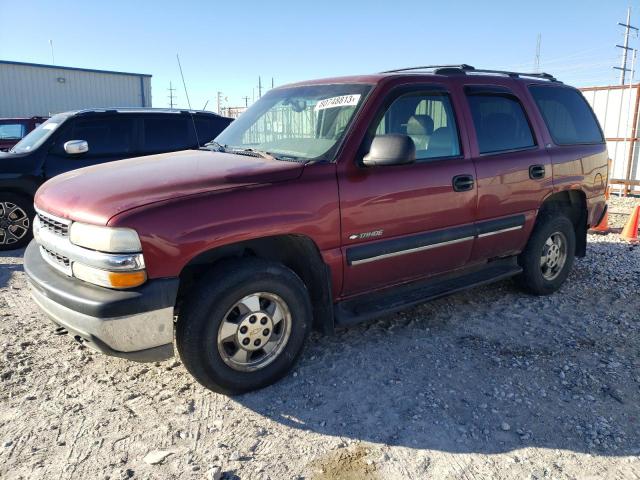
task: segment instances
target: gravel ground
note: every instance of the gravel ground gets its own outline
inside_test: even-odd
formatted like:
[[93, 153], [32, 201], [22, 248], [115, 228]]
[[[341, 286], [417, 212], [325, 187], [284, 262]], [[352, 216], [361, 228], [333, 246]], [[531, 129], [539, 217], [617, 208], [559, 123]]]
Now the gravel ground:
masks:
[[[508, 281], [451, 296], [330, 337], [313, 335], [294, 373], [272, 387], [233, 399], [206, 391], [194, 382], [177, 360], [145, 365], [90, 353], [66, 337], [53, 336], [53, 328], [30, 302], [19, 254], [0, 256], [0, 341], [3, 357], [0, 366], [0, 478], [166, 479], [282, 479], [349, 480], [448, 478], [640, 478], [640, 250], [619, 241], [616, 234], [590, 236], [588, 257], [577, 260], [572, 275], [560, 293], [545, 298], [522, 294]], [[639, 199], [611, 198], [612, 212], [629, 212]], [[611, 223], [620, 228], [627, 217], [611, 214]]]

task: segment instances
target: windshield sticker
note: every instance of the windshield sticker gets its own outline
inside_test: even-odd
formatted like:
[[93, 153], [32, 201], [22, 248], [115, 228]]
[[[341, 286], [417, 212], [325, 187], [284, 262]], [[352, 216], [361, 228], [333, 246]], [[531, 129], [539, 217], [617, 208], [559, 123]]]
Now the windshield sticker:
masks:
[[322, 100], [317, 103], [315, 107], [315, 111], [324, 110], [324, 109], [340, 107], [347, 106], [353, 106], [357, 105], [360, 99], [361, 95], [359, 94], [354, 94], [350, 95], [346, 95], [328, 98]]
[[53, 130], [59, 125], [56, 123], [48, 123], [42, 125], [42, 129], [47, 130]]

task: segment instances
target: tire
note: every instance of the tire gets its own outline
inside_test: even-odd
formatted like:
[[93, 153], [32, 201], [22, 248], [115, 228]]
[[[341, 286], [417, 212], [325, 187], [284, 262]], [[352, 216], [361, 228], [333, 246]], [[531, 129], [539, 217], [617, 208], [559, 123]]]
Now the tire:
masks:
[[6, 192], [0, 193], [0, 251], [4, 251], [17, 249], [25, 247], [29, 243], [32, 238], [33, 233], [32, 228], [32, 223], [35, 213], [33, 206], [33, 200], [27, 196]]
[[[205, 387], [216, 392], [226, 394], [238, 394], [262, 388], [277, 381], [291, 369], [301, 352], [312, 323], [312, 310], [308, 292], [302, 280], [292, 271], [281, 264], [260, 259], [243, 259], [223, 262], [201, 280], [192, 294], [186, 297], [176, 325], [176, 337], [178, 352], [187, 370]], [[231, 332], [231, 336], [225, 340], [220, 340]], [[246, 348], [241, 346], [242, 341], [247, 343]], [[278, 305], [279, 313], [273, 308]]]
[[[558, 212], [543, 213], [537, 221], [525, 249], [518, 258], [519, 263], [524, 271], [515, 279], [519, 286], [527, 292], [537, 295], [548, 295], [558, 290], [568, 277], [574, 261], [576, 243], [574, 226], [570, 219]], [[558, 245], [560, 244], [564, 244], [564, 252]], [[543, 255], [546, 257], [543, 265]], [[564, 253], [564, 261], [561, 260]], [[556, 257], [555, 262], [551, 261]]]

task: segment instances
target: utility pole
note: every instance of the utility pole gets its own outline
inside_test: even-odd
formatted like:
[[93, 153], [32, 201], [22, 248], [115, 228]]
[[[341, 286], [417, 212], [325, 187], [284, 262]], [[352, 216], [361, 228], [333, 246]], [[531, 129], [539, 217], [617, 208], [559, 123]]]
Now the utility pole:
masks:
[[174, 104], [175, 106], [174, 99], [176, 97], [173, 92], [176, 90], [176, 89], [172, 87], [172, 83], [170, 80], [170, 86], [168, 90], [169, 92], [169, 96], [168, 96], [170, 104], [170, 109], [174, 109]]
[[274, 87], [274, 77], [272, 77], [271, 86], [272, 90]]
[[217, 113], [220, 114], [221, 114], [222, 97], [222, 93], [223, 92], [219, 91], [217, 93]]
[[[632, 125], [631, 117], [632, 103], [632, 93], [633, 81], [636, 67], [637, 49], [633, 49], [628, 90], [629, 100], [627, 111], [627, 118], [625, 132], [623, 154], [623, 158], [626, 158], [628, 153], [628, 158], [626, 176], [627, 181], [631, 174], [631, 168], [633, 161], [633, 153], [635, 141], [631, 140], [630, 135], [635, 137], [635, 129]], [[627, 197], [629, 185], [624, 183], [624, 195]], [[633, 122], [637, 122], [637, 110]], [[636, 96], [638, 93], [636, 90]]]
[[617, 48], [621, 48], [623, 50], [621, 63], [621, 67], [612, 67], [621, 71], [620, 76], [620, 85], [625, 85], [625, 80], [626, 72], [631, 71], [627, 67], [627, 59], [629, 50], [633, 50], [629, 45], [629, 40], [630, 30], [635, 30], [633, 31], [638, 32], [638, 28], [630, 24], [631, 20], [631, 7], [628, 7], [627, 12], [627, 18], [625, 23], [618, 23], [619, 26], [625, 27], [624, 41], [624, 45], [616, 45]]
[[536, 54], [535, 53], [534, 66], [534, 73], [538, 73], [540, 70], [540, 60], [541, 40], [541, 34], [539, 33], [537, 37]]
[[258, 98], [261, 98], [262, 93], [262, 89], [261, 78], [259, 75], [258, 90]]
[[55, 65], [54, 49], [53, 45], [53, 41], [50, 39], [49, 41], [50, 45], [52, 61], [52, 65]]
[[250, 97], [248, 96], [243, 96], [245, 97], [241, 97], [245, 100], [245, 107], [248, 107], [248, 101]]

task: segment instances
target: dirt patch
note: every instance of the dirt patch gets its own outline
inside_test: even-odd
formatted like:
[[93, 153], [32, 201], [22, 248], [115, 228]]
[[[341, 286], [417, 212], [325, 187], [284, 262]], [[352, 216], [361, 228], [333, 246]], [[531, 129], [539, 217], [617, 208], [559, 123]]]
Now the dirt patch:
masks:
[[378, 474], [376, 465], [373, 459], [369, 457], [370, 451], [360, 445], [353, 448], [341, 448], [334, 452], [332, 452], [325, 457], [319, 459], [312, 463], [311, 467], [316, 473], [312, 474], [311, 480], [380, 480], [381, 478]]

